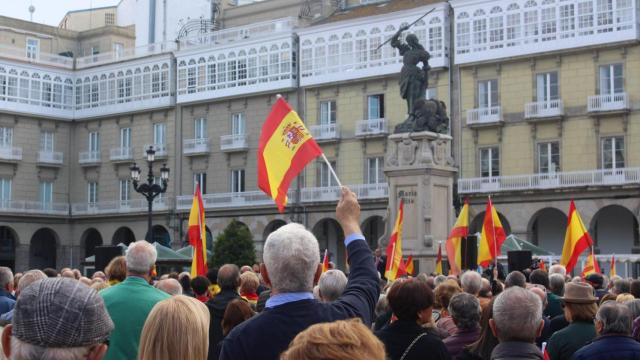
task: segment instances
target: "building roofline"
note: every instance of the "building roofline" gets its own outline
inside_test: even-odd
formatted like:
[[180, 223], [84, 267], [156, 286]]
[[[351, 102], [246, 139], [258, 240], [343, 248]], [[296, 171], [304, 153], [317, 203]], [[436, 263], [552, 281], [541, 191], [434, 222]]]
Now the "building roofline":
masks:
[[117, 8], [118, 5], [113, 5], [111, 6], [105, 6], [93, 8], [84, 9], [72, 10], [67, 12], [63, 18], [70, 14], [75, 13], [91, 11], [98, 10], [102, 10], [112, 8], [118, 9]]

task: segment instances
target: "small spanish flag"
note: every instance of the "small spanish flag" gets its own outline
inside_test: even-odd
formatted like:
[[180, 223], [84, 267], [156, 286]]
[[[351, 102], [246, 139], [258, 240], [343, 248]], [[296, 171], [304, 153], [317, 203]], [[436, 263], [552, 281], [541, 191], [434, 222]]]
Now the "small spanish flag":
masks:
[[462, 239], [468, 236], [469, 203], [465, 200], [464, 206], [462, 208], [454, 226], [445, 244], [450, 269], [449, 274], [456, 275], [461, 272], [462, 264], [462, 251], [461, 249]]
[[478, 252], [478, 264], [484, 267], [487, 267], [491, 261], [497, 259], [497, 257], [501, 255], [501, 249], [502, 245], [506, 239], [506, 236], [497, 211], [492, 202], [490, 197], [487, 203]]
[[435, 272], [440, 275], [443, 274], [442, 254], [441, 244], [439, 244], [438, 251], [437, 255], [435, 268]]
[[538, 269], [545, 271], [546, 271], [546, 267], [545, 263], [543, 259], [539, 259]]
[[581, 253], [593, 245], [593, 241], [588, 233], [576, 208], [573, 200], [571, 200], [565, 237], [560, 263], [566, 267], [567, 273], [571, 272], [575, 266], [578, 259]]
[[601, 273], [598, 262], [593, 252], [593, 248], [592, 248], [590, 253], [587, 258], [582, 271], [581, 276], [583, 278], [590, 274], [595, 273]]
[[322, 263], [322, 273], [323, 273], [329, 270], [329, 264], [328, 249], [325, 249], [324, 255]]
[[617, 275], [616, 268], [616, 263], [615, 254], [613, 254], [611, 258], [610, 276], [610, 278]]
[[387, 258], [385, 273], [385, 277], [390, 281], [392, 281], [403, 274], [404, 268], [402, 253], [402, 232], [403, 220], [404, 204], [401, 198], [394, 228], [389, 241], [386, 252]]
[[207, 271], [206, 252], [206, 230], [204, 209], [203, 202], [200, 190], [200, 186], [197, 182], [193, 200], [192, 207], [189, 215], [188, 226], [188, 236], [190, 245], [193, 247], [193, 251], [191, 271], [191, 277], [193, 278], [200, 275], [206, 275]]
[[414, 264], [413, 260], [412, 255], [409, 255], [405, 263], [405, 270], [406, 274], [413, 276], [414, 274]]
[[322, 154], [321, 149], [311, 135], [298, 115], [283, 98], [278, 97], [263, 125], [259, 141], [258, 158], [258, 187], [274, 200], [281, 214], [287, 203], [287, 194], [290, 183], [304, 168], [309, 162]]

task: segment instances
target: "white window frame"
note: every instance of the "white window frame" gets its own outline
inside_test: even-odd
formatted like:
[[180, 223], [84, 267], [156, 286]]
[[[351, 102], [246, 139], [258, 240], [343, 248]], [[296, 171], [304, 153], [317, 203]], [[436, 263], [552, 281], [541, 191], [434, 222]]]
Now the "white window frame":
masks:
[[244, 135], [246, 132], [246, 122], [245, 118], [244, 113], [240, 112], [238, 113], [233, 113], [231, 117], [231, 134], [234, 135]]
[[[40, 39], [35, 38], [31, 37], [27, 37], [26, 40], [26, 47], [25, 45], [26, 57], [29, 59], [36, 60], [39, 58], [40, 50]], [[35, 46], [29, 43], [31, 42], [35, 42]]]
[[99, 132], [95, 131], [91, 131], [90, 133], [89, 131], [88, 142], [88, 148], [90, 152], [95, 153], [99, 152], [100, 150], [100, 141]]
[[208, 175], [204, 172], [200, 173], [194, 173], [193, 176], [193, 181], [194, 193], [195, 191], [196, 183], [200, 183], [200, 190], [203, 195], [207, 193], [206, 175]]
[[[602, 169], [620, 169], [626, 167], [625, 141], [624, 136], [608, 136], [601, 138], [601, 163]], [[611, 152], [611, 163], [607, 164], [605, 161], [605, 152]], [[622, 166], [618, 166], [616, 163], [618, 162], [617, 155], [617, 151], [620, 151], [622, 156]], [[608, 140], [611, 140], [611, 149], [605, 149]]]
[[[489, 179], [500, 176], [500, 150], [498, 146], [489, 146], [485, 147], [479, 148], [479, 164], [478, 168], [480, 177]], [[483, 158], [485, 155], [488, 156], [488, 160], [486, 161], [489, 167], [485, 172], [483, 166]], [[494, 158], [497, 158], [497, 169], [494, 168]], [[488, 176], [482, 175], [486, 172]]]
[[91, 206], [95, 206], [95, 205], [98, 201], [98, 183], [96, 182], [88, 182], [87, 193], [87, 203]]
[[[479, 108], [489, 108], [499, 106], [499, 88], [497, 79], [488, 79], [486, 80], [479, 80], [477, 83], [477, 89], [478, 93], [477, 106]], [[486, 88], [483, 91], [483, 85]], [[493, 96], [495, 92], [495, 100]], [[496, 88], [494, 92], [494, 87]]]
[[198, 118], [194, 119], [194, 138], [197, 139], [206, 139], [207, 137], [207, 119], [205, 118]]
[[336, 100], [328, 100], [324, 101], [321, 101], [319, 108], [320, 109], [319, 114], [319, 125], [327, 125], [336, 124], [337, 118], [337, 111]]
[[12, 179], [7, 177], [0, 177], [0, 207], [7, 207], [9, 204], [11, 200], [12, 196]]
[[368, 184], [376, 184], [385, 183], [386, 181], [383, 170], [384, 168], [384, 157], [380, 156], [376, 157], [371, 157], [367, 159], [366, 174], [365, 174]]
[[230, 191], [233, 193], [240, 193], [246, 191], [245, 184], [245, 169], [232, 169], [230, 176]]
[[164, 145], [166, 142], [166, 124], [164, 123], [154, 123], [153, 126], [154, 140], [154, 144], [159, 145]]
[[[616, 63], [612, 64], [600, 65], [598, 68], [598, 79], [599, 95], [612, 95], [624, 92], [624, 68], [622, 63]], [[619, 78], [621, 91], [616, 92], [616, 80], [615, 71], [618, 66], [621, 74]]]
[[[536, 101], [541, 102], [547, 103], [553, 100], [559, 100], [559, 78], [557, 72], [547, 72], [543, 73], [536, 74]], [[555, 76], [555, 85], [553, 81], [552, 81]], [[553, 93], [555, 87], [555, 95]]]
[[385, 117], [384, 94], [373, 94], [367, 96], [367, 119], [372, 120], [380, 119]]
[[53, 182], [49, 181], [41, 181], [39, 188], [39, 200], [41, 203], [43, 209], [50, 209], [52, 205], [53, 199]]
[[[560, 171], [561, 167], [561, 162], [560, 143], [557, 141], [550, 141], [546, 142], [541, 142], [537, 144], [537, 174], [554, 174]], [[543, 159], [546, 163], [546, 169], [543, 168]], [[553, 161], [555, 154], [557, 157], [557, 163]], [[557, 152], [554, 153], [554, 147], [556, 147]], [[552, 167], [551, 164], [556, 165]]]
[[[318, 169], [318, 187], [334, 187], [338, 185], [325, 161], [321, 161], [317, 163]], [[337, 160], [331, 160], [329, 162], [337, 173]]]
[[3, 148], [8, 148], [12, 147], [13, 132], [13, 128], [9, 127], [0, 127], [0, 147]]
[[40, 151], [48, 153], [50, 153], [54, 152], [55, 146], [55, 133], [50, 131], [41, 131]]
[[121, 206], [128, 206], [130, 202], [131, 198], [131, 182], [127, 179], [120, 179], [119, 182], [119, 198]]
[[130, 148], [131, 146], [131, 130], [130, 126], [125, 128], [121, 128], [120, 131], [120, 147], [123, 148]]

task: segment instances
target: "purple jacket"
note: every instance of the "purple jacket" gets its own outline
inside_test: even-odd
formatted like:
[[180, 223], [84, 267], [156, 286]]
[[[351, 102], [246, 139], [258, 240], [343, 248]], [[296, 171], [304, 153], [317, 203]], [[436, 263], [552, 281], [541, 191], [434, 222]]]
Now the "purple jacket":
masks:
[[480, 337], [480, 331], [479, 327], [474, 329], [468, 330], [455, 329], [457, 330], [450, 336], [444, 339], [443, 341], [451, 357], [455, 359], [457, 355], [463, 351], [464, 347], [474, 342]]

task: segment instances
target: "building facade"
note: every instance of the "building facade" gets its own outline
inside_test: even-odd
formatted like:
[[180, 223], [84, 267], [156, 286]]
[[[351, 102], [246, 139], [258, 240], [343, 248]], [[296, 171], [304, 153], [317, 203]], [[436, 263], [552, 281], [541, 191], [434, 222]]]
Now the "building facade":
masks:
[[[279, 214], [270, 199], [257, 189], [256, 152], [261, 125], [279, 93], [300, 113], [342, 180], [358, 194], [363, 210], [362, 227], [373, 250], [393, 219], [387, 219], [388, 188], [384, 173], [387, 136], [406, 116], [398, 85], [402, 57], [388, 45], [378, 47], [402, 26], [433, 10], [411, 27], [431, 56], [427, 97], [443, 100], [450, 112], [455, 159], [459, 169], [458, 194], [472, 203], [472, 232], [478, 231], [486, 196], [491, 194], [509, 232], [556, 252], [562, 247], [568, 200], [574, 198], [601, 251], [631, 254], [638, 249], [640, 121], [636, 109], [640, 100], [638, 52], [638, 5], [627, 0], [485, 1], [461, 0], [446, 2], [404, 0], [370, 3], [273, 0], [251, 3], [235, 3], [219, 7], [214, 30], [135, 47], [139, 30], [127, 22], [118, 6], [116, 24], [83, 31], [66, 30], [0, 17], [0, 190], [0, 263], [22, 270], [32, 267], [79, 266], [97, 245], [127, 243], [147, 236], [146, 201], [131, 188], [129, 165], [136, 163], [146, 172], [145, 150], [152, 145], [156, 150], [155, 172], [165, 163], [171, 170], [168, 190], [154, 203], [152, 239], [175, 248], [185, 244], [187, 220], [196, 181], [202, 185], [208, 236], [214, 239], [233, 218], [248, 225], [259, 253], [268, 234], [292, 219], [309, 227], [339, 267], [345, 267], [344, 235], [333, 215], [340, 190], [323, 162], [310, 163], [292, 186], [287, 213]], [[158, 2], [147, 1], [144, 8], [158, 10]]]

